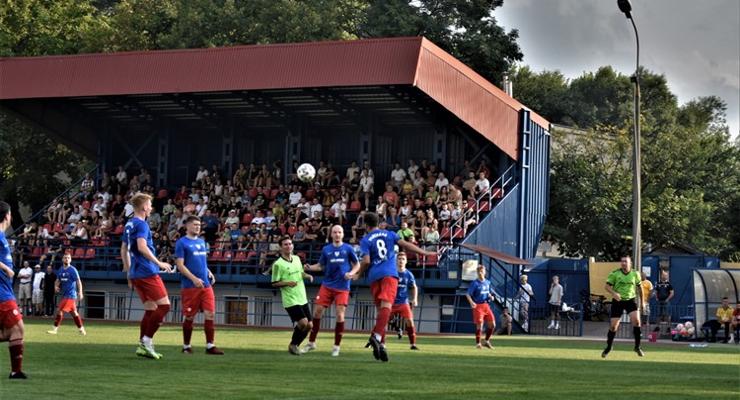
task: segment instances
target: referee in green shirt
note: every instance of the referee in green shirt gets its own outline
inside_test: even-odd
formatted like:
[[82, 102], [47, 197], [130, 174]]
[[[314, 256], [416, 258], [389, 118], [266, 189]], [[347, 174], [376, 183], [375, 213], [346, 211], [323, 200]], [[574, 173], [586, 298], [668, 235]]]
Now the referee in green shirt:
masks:
[[641, 335], [640, 320], [638, 313], [639, 305], [638, 306], [639, 297], [637, 295], [641, 281], [640, 274], [632, 269], [630, 257], [621, 257], [621, 267], [613, 271], [608, 275], [605, 288], [613, 297], [610, 316], [610, 328], [607, 335], [607, 346], [601, 354], [602, 358], [606, 358], [612, 349], [613, 343], [623, 312], [628, 313], [632, 324], [635, 344], [634, 350], [640, 358], [645, 355], [640, 346], [640, 339]]
[[314, 277], [304, 272], [303, 264], [298, 256], [293, 254], [293, 244], [290, 236], [284, 236], [279, 240], [280, 250], [280, 257], [272, 264], [272, 287], [280, 288], [283, 305], [295, 326], [288, 350], [292, 355], [300, 355], [299, 346], [309, 333], [312, 327], [311, 312], [308, 303], [305, 286], [303, 280], [305, 278], [312, 282]]

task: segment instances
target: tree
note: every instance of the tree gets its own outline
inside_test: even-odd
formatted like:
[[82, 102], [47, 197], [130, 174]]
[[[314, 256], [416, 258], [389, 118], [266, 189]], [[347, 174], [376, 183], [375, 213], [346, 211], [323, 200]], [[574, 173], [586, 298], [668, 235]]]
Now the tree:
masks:
[[364, 21], [359, 27], [358, 37], [425, 36], [487, 79], [495, 83], [500, 83], [504, 74], [515, 61], [521, 60], [523, 56], [517, 43], [518, 31], [513, 29], [507, 33], [498, 25], [493, 15], [494, 10], [503, 5], [503, 0], [486, 1], [482, 0], [424, 0], [410, 1], [376, 0], [370, 2]]
[[[609, 67], [602, 67], [595, 73], [587, 73], [567, 84], [557, 72], [532, 73], [528, 68], [520, 68], [512, 75], [517, 83], [515, 95], [554, 122], [579, 126], [589, 133], [577, 137], [565, 132], [554, 133], [550, 215], [545, 233], [569, 255], [594, 255], [610, 259], [629, 253], [631, 234], [631, 173], [632, 91], [629, 77], [617, 73]], [[688, 244], [706, 252], [727, 258], [740, 257], [740, 231], [737, 212], [740, 202], [740, 148], [730, 143], [725, 117], [725, 103], [713, 96], [697, 99], [679, 107], [664, 76], [642, 69], [641, 74], [642, 100], [642, 223], [643, 241], [654, 247], [675, 244]]]

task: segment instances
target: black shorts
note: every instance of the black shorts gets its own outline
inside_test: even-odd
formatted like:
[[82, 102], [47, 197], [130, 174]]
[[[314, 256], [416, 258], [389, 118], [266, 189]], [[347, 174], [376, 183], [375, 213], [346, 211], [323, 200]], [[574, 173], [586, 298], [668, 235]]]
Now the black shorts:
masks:
[[561, 306], [557, 304], [548, 303], [548, 306], [550, 313], [559, 313], [561, 309]]
[[619, 301], [612, 301], [611, 307], [610, 318], [621, 318], [624, 311], [628, 314], [634, 311], [637, 311], [638, 307], [637, 306], [636, 298], [631, 299]]
[[286, 308], [286, 310], [292, 322], [297, 322], [300, 320], [305, 318], [309, 320], [312, 320], [311, 312], [310, 308], [308, 304], [302, 305], [297, 305]]

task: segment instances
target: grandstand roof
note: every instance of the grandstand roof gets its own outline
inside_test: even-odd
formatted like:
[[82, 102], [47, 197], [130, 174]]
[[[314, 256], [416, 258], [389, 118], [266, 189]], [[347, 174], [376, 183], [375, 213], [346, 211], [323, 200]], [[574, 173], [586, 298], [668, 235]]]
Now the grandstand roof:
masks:
[[[518, 159], [518, 136], [519, 112], [524, 106], [424, 37], [401, 38], [242, 46], [218, 48], [10, 58], [0, 58], [0, 105], [31, 119], [41, 111], [60, 106], [60, 100], [69, 99], [77, 109], [119, 121], [169, 117], [181, 120], [214, 118], [221, 114], [246, 118], [278, 116], [287, 112], [304, 113], [311, 116], [322, 116], [354, 111], [365, 106], [381, 106], [407, 114], [432, 113], [424, 109], [424, 99], [431, 99], [482, 135], [513, 159]], [[77, 145], [94, 154], [95, 148], [77, 128], [75, 132]], [[532, 120], [547, 129], [549, 122], [532, 112]], [[50, 130], [59, 122], [35, 121]], [[409, 94], [408, 87], [417, 88], [424, 95]], [[60, 114], [69, 114], [71, 109], [63, 108]], [[31, 100], [46, 99], [43, 104]]]
[[472, 244], [461, 244], [460, 246], [467, 248], [488, 257], [513, 265], [535, 265], [532, 262], [500, 252], [491, 248], [485, 246]]

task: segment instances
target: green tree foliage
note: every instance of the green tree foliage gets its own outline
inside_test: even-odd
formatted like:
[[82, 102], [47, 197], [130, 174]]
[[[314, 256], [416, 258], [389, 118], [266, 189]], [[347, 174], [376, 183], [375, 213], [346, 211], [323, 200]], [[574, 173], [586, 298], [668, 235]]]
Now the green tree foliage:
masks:
[[[621, 254], [629, 253], [631, 236], [631, 182], [632, 86], [629, 77], [616, 73], [611, 67], [603, 67], [594, 73], [587, 73], [568, 83], [559, 72], [546, 71], [536, 74], [524, 66], [512, 72], [515, 96], [555, 123], [576, 126], [588, 132], [585, 136], [555, 131], [553, 141], [556, 145], [552, 158], [551, 209], [546, 232], [568, 255], [592, 255], [615, 260]], [[709, 253], [732, 259], [740, 257], [740, 224], [737, 210], [740, 206], [740, 147], [730, 142], [725, 119], [725, 103], [717, 97], [699, 98], [680, 107], [664, 76], [641, 70], [642, 221], [643, 241], [655, 247], [674, 244], [687, 244]]]
[[515, 61], [521, 60], [523, 56], [517, 43], [518, 31], [514, 30], [507, 32], [498, 25], [493, 15], [494, 10], [503, 5], [503, 0], [420, 0], [416, 1], [377, 0], [369, 2], [365, 20], [358, 31], [360, 37], [424, 36], [494, 83], [500, 83], [504, 74]]

